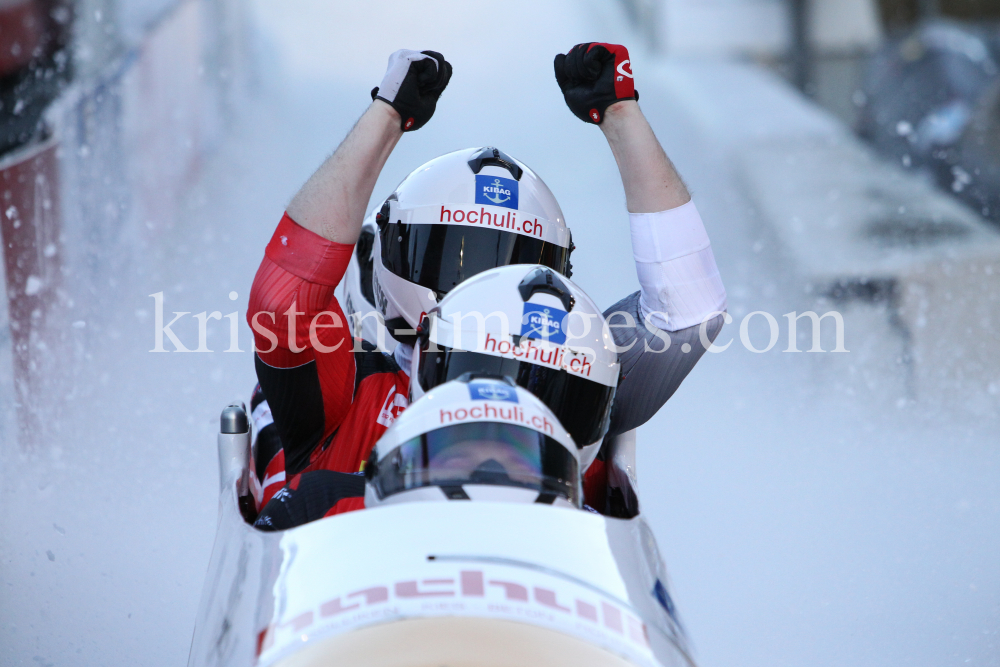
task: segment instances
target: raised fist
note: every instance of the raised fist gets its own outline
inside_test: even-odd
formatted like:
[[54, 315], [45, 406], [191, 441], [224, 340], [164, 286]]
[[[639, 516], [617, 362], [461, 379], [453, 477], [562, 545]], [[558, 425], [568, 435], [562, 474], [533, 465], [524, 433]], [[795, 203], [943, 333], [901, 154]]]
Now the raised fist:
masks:
[[607, 107], [617, 102], [627, 100], [638, 100], [638, 93], [635, 89], [631, 65], [627, 48], [620, 45], [601, 43], [583, 43], [575, 46], [566, 54], [556, 54], [554, 65], [556, 79], [568, 107], [580, 119], [590, 123], [599, 124], [603, 121]]
[[398, 50], [390, 56], [388, 66], [381, 84], [371, 91], [372, 100], [380, 99], [392, 106], [401, 115], [401, 128], [404, 132], [418, 129], [428, 122], [434, 113], [437, 101], [451, 78], [452, 67], [439, 52], [430, 51]]

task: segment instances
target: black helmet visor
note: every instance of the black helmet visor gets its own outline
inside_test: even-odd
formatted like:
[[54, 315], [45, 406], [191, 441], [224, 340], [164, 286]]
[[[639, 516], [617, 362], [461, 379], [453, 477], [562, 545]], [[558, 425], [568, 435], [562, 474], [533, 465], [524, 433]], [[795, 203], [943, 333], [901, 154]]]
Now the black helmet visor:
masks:
[[499, 422], [469, 422], [446, 426], [421, 435], [403, 443], [379, 462], [371, 482], [382, 499], [400, 492], [428, 486], [453, 487], [469, 484], [511, 486], [536, 490], [540, 493], [563, 497], [579, 506], [579, 473], [577, 460], [562, 444], [539, 432], [522, 426]]
[[385, 268], [401, 278], [434, 291], [439, 299], [464, 280], [492, 268], [516, 264], [538, 264], [549, 267], [565, 276], [569, 273], [569, 248], [521, 234], [500, 229], [442, 224], [403, 224], [396, 222], [380, 224], [381, 260]]
[[419, 369], [417, 379], [424, 392], [468, 372], [510, 377], [517, 385], [529, 391], [541, 400], [555, 415], [569, 432], [578, 447], [584, 447], [602, 439], [608, 429], [611, 409], [616, 389], [565, 371], [528, 362], [480, 353], [457, 350], [439, 346], [437, 351], [428, 350], [425, 342], [420, 351]]

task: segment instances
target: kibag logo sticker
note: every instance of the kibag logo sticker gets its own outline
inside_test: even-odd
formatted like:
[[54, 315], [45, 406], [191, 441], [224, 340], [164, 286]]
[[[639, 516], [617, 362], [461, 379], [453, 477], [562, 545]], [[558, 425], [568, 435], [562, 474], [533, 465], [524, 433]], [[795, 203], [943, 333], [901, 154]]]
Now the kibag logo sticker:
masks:
[[522, 318], [521, 336], [529, 338], [542, 339], [554, 344], [564, 345], [567, 337], [565, 329], [568, 312], [553, 307], [530, 303], [525, 303]]
[[470, 382], [468, 386], [470, 394], [471, 400], [485, 400], [502, 401], [518, 403], [517, 395], [514, 388], [490, 382]]
[[476, 194], [475, 203], [480, 204], [499, 206], [514, 209], [518, 209], [518, 184], [516, 180], [494, 176], [482, 175], [476, 175]]

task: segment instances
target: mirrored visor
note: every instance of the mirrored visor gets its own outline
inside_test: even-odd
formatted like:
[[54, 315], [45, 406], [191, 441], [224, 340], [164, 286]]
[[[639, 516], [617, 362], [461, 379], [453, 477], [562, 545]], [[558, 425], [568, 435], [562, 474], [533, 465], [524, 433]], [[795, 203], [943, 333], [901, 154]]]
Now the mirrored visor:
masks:
[[569, 263], [569, 249], [543, 240], [504, 230], [466, 226], [386, 223], [380, 227], [381, 260], [387, 270], [404, 279], [434, 291], [439, 299], [464, 280], [492, 268], [517, 264], [541, 264], [566, 276]]
[[469, 372], [509, 377], [518, 385], [538, 397], [555, 415], [579, 447], [584, 447], [602, 439], [608, 430], [610, 415], [616, 389], [555, 368], [551, 368], [519, 360], [438, 346], [437, 352], [421, 349], [418, 378], [421, 387], [426, 391]]
[[400, 492], [428, 486], [452, 487], [468, 484], [509, 486], [531, 489], [563, 497], [579, 506], [579, 474], [577, 461], [564, 446], [544, 434], [522, 426], [493, 422], [470, 422], [439, 428], [405, 442], [380, 461], [372, 483], [380, 496], [384, 498]]

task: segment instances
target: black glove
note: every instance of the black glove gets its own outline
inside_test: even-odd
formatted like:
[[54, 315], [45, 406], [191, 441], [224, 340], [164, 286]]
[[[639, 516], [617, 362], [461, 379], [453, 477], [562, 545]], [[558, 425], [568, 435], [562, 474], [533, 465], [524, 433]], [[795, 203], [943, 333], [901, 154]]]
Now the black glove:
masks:
[[452, 67], [439, 52], [424, 51], [398, 50], [390, 56], [386, 73], [380, 85], [371, 91], [372, 100], [380, 99], [392, 106], [401, 115], [401, 127], [404, 132], [418, 129], [428, 122], [434, 113], [437, 100], [451, 79]]
[[566, 54], [556, 54], [554, 65], [556, 79], [568, 107], [580, 119], [597, 125], [603, 121], [607, 107], [617, 102], [627, 100], [638, 100], [639, 96], [635, 89], [628, 51], [625, 46], [603, 43], [583, 43], [575, 46]]

